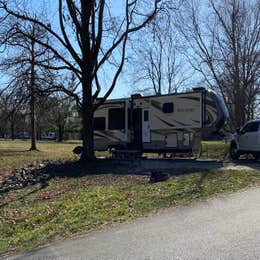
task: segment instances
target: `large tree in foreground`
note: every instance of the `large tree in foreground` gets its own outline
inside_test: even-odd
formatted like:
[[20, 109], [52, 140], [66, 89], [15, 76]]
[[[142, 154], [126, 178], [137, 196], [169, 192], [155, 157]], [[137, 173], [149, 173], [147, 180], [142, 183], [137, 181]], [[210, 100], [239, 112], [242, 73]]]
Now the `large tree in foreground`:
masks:
[[[153, 19], [161, 3], [161, 0], [128, 0], [118, 3], [115, 7], [115, 1], [96, 0], [72, 0], [58, 0], [58, 17], [54, 22], [58, 21], [59, 25], [51, 25], [51, 23], [45, 20], [35, 19], [35, 14], [20, 10], [8, 0], [0, 0], [0, 8], [8, 14], [8, 18], [13, 17], [35, 24], [48, 32], [51, 38], [52, 44], [38, 39], [33, 39], [38, 43], [52, 51], [57, 58], [57, 66], [47, 66], [55, 70], [71, 70], [77, 77], [81, 86], [81, 93], [79, 94], [70, 90], [62, 89], [68, 94], [74, 97], [79, 105], [82, 117], [83, 135], [83, 151], [81, 157], [82, 161], [90, 160], [94, 159], [93, 120], [94, 111], [104, 102], [111, 93], [115, 86], [124, 64], [126, 50], [126, 46], [129, 34], [137, 31], [143, 28], [147, 23]], [[106, 83], [102, 80], [101, 75], [107, 72], [110, 74], [106, 79]], [[25, 31], [21, 31], [25, 37], [32, 38], [32, 35]], [[117, 16], [113, 15], [117, 7]], [[104, 94], [100, 97], [101, 89]]]

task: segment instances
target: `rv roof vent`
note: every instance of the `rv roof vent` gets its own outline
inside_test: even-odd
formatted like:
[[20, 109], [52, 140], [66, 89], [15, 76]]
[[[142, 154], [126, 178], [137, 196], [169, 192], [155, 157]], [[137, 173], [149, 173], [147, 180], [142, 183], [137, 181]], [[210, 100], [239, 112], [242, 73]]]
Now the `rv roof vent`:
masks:
[[131, 98], [136, 99], [137, 98], [141, 98], [142, 96], [142, 95], [138, 93], [136, 94], [131, 95]]
[[192, 87], [193, 91], [205, 91], [205, 88], [203, 87], [193, 87], [193, 89]]

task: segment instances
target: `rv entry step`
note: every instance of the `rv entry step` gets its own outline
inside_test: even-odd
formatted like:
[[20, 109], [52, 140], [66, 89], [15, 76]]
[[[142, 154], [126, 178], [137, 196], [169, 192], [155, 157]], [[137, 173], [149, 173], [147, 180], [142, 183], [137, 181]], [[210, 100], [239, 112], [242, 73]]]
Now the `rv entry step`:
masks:
[[113, 159], [117, 159], [132, 160], [141, 159], [142, 153], [142, 151], [138, 150], [112, 150], [112, 157]]

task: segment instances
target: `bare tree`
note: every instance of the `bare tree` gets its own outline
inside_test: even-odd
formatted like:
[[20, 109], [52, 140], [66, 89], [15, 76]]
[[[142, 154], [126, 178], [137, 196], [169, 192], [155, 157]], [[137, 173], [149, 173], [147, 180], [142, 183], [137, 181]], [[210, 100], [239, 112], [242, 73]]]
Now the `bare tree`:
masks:
[[[138, 41], [133, 41], [133, 47], [135, 55], [129, 61], [130, 66], [133, 68], [132, 75], [133, 82], [137, 87], [137, 91], [150, 94], [160, 95], [164, 93], [175, 93], [185, 86], [185, 84], [190, 77], [187, 68], [185, 65], [184, 54], [183, 56], [179, 49], [181, 44], [179, 40], [178, 32], [175, 30], [173, 22], [173, 13], [177, 10], [180, 4], [177, 0], [174, 4], [165, 5], [163, 9], [149, 25], [145, 30], [145, 34], [141, 33], [137, 34]], [[140, 89], [139, 85], [143, 86]], [[144, 84], [148, 87], [143, 87]]]
[[[186, 50], [190, 47], [190, 51], [186, 51], [188, 57], [190, 62], [194, 69], [203, 75], [205, 82], [212, 88], [222, 93], [222, 95], [228, 107], [230, 113], [232, 128], [243, 125], [245, 121], [252, 118], [255, 105], [256, 98], [259, 93], [259, 88], [257, 82], [259, 77], [260, 47], [260, 3], [256, 1], [236, 0], [231, 0], [217, 1], [209, 0], [209, 7], [205, 15], [206, 5], [202, 9], [198, 2], [192, 1], [185, 7], [185, 11], [180, 15], [177, 24], [185, 39], [186, 44]], [[200, 10], [204, 11], [203, 18], [200, 14]]]
[[[115, 17], [111, 9], [112, 1], [98, 0], [100, 1], [79, 1], [67, 0], [65, 3], [61, 0], [58, 1], [59, 17], [59, 30], [56, 31], [57, 26], [52, 27], [50, 22], [44, 21], [37, 19], [27, 11], [23, 11], [16, 10], [5, 0], [0, 0], [0, 8], [13, 17], [32, 23], [36, 24], [48, 32], [52, 39], [54, 44], [50, 44], [37, 39], [36, 42], [52, 51], [59, 60], [58, 66], [50, 66], [48, 67], [57, 70], [66, 69], [72, 71], [77, 77], [81, 85], [82, 91], [80, 95], [74, 93], [65, 89], [63, 90], [75, 98], [80, 106], [82, 119], [83, 131], [83, 152], [80, 159], [84, 161], [94, 159], [93, 120], [94, 111], [106, 100], [113, 90], [124, 65], [126, 46], [128, 35], [142, 29], [156, 14], [160, 0], [155, 0], [151, 1], [145, 0], [139, 0], [125, 1], [123, 13], [122, 17]], [[103, 88], [100, 78], [100, 71], [106, 67], [107, 62], [109, 65], [109, 69], [113, 75], [107, 91], [102, 97], [98, 98], [100, 93]], [[24, 36], [33, 39], [33, 37], [25, 31], [23, 31]], [[113, 70], [111, 70], [112, 65], [115, 65]]]
[[[41, 64], [49, 64], [51, 60], [50, 54], [47, 48], [37, 43], [38, 40], [48, 41], [46, 31], [41, 28], [36, 24], [29, 24], [25, 22], [20, 23], [16, 20], [15, 22], [10, 24], [10, 28], [8, 32], [5, 36], [5, 44], [9, 54], [1, 61], [1, 70], [9, 71], [10, 77], [10, 81], [7, 87], [15, 90], [15, 94], [19, 88], [19, 92], [23, 92], [23, 104], [29, 103], [30, 112], [31, 132], [31, 146], [30, 150], [37, 150], [36, 141], [36, 106], [37, 96], [48, 88], [54, 76], [46, 67], [42, 67]], [[31, 37], [29, 38], [24, 36], [23, 31], [26, 31]]]
[[[1, 95], [1, 99], [0, 114], [1, 126], [5, 128], [5, 134], [10, 133], [10, 136], [12, 140], [14, 140], [16, 136], [16, 130], [21, 122], [22, 117], [24, 117], [25, 106], [24, 105], [24, 93], [19, 89], [14, 89], [16, 90], [6, 91]], [[7, 128], [9, 128], [9, 132], [8, 130]]]
[[[38, 107], [38, 113], [40, 114], [38, 122], [39, 126], [38, 130], [54, 130], [58, 134], [57, 137], [58, 142], [62, 142], [64, 139], [64, 133], [67, 127], [73, 116], [74, 109], [75, 105], [75, 101], [71, 97], [66, 95], [63, 93], [55, 93], [50, 96], [46, 96], [45, 98], [41, 100], [40, 104]], [[39, 136], [43, 132], [39, 131]]]

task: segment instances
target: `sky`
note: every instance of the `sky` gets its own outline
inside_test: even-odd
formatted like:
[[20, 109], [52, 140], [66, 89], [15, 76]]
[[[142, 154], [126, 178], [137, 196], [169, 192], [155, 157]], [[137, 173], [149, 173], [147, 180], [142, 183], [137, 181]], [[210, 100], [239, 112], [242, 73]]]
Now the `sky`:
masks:
[[[115, 88], [109, 98], [117, 98], [126, 97], [131, 95], [131, 93], [136, 92], [135, 88], [133, 86], [132, 81], [134, 81], [134, 76], [127, 73], [132, 69], [128, 66], [134, 66], [125, 63], [123, 70], [123, 72], [120, 76], [117, 83]], [[55, 28], [56, 24], [58, 24], [57, 15], [57, 11], [58, 1], [44, 0], [38, 1], [40, 0], [35, 0], [29, 1], [27, 0], [31, 10], [41, 8], [41, 6], [45, 6], [47, 15], [52, 22], [52, 28]], [[111, 7], [110, 11], [111, 11], [112, 16], [119, 16], [122, 11], [124, 7], [124, 1], [120, 0], [114, 0], [110, 1]], [[104, 86], [109, 80], [109, 74], [111, 74], [111, 67], [106, 66], [102, 73]], [[6, 76], [2, 72], [2, 76], [0, 80], [0, 83], [3, 87], [5, 81], [7, 80]], [[152, 83], [145, 81], [147, 82], [140, 82], [140, 85], [144, 84], [147, 85]], [[129, 50], [128, 48], [127, 55], [131, 56], [130, 48]], [[101, 93], [101, 95], [105, 93], [106, 88], [104, 88]], [[57, 25], [57, 32], [59, 29]]]
[[[30, 11], [35, 10], [40, 10], [44, 6], [45, 11], [48, 16], [49, 20], [52, 21], [52, 27], [55, 31], [59, 31], [58, 12], [58, 1], [56, 0], [34, 0], [30, 1], [26, 0], [25, 1]], [[111, 95], [110, 98], [118, 98], [126, 95], [126, 88], [121, 84], [124, 84], [121, 76], [115, 89]], [[119, 15], [120, 13], [119, 11], [124, 7], [123, 2], [125, 1], [117, 0], [112, 0], [114, 1], [110, 1], [111, 8], [110, 10], [112, 15]], [[0, 82], [0, 88], [3, 88], [9, 80], [5, 72], [0, 72], [1, 73]], [[0, 54], [3, 58], [8, 56], [8, 52], [3, 52], [5, 53]], [[100, 94], [104, 94], [105, 90], [104, 88]], [[105, 76], [108, 77], [108, 75]], [[108, 3], [109, 5], [109, 0]]]

